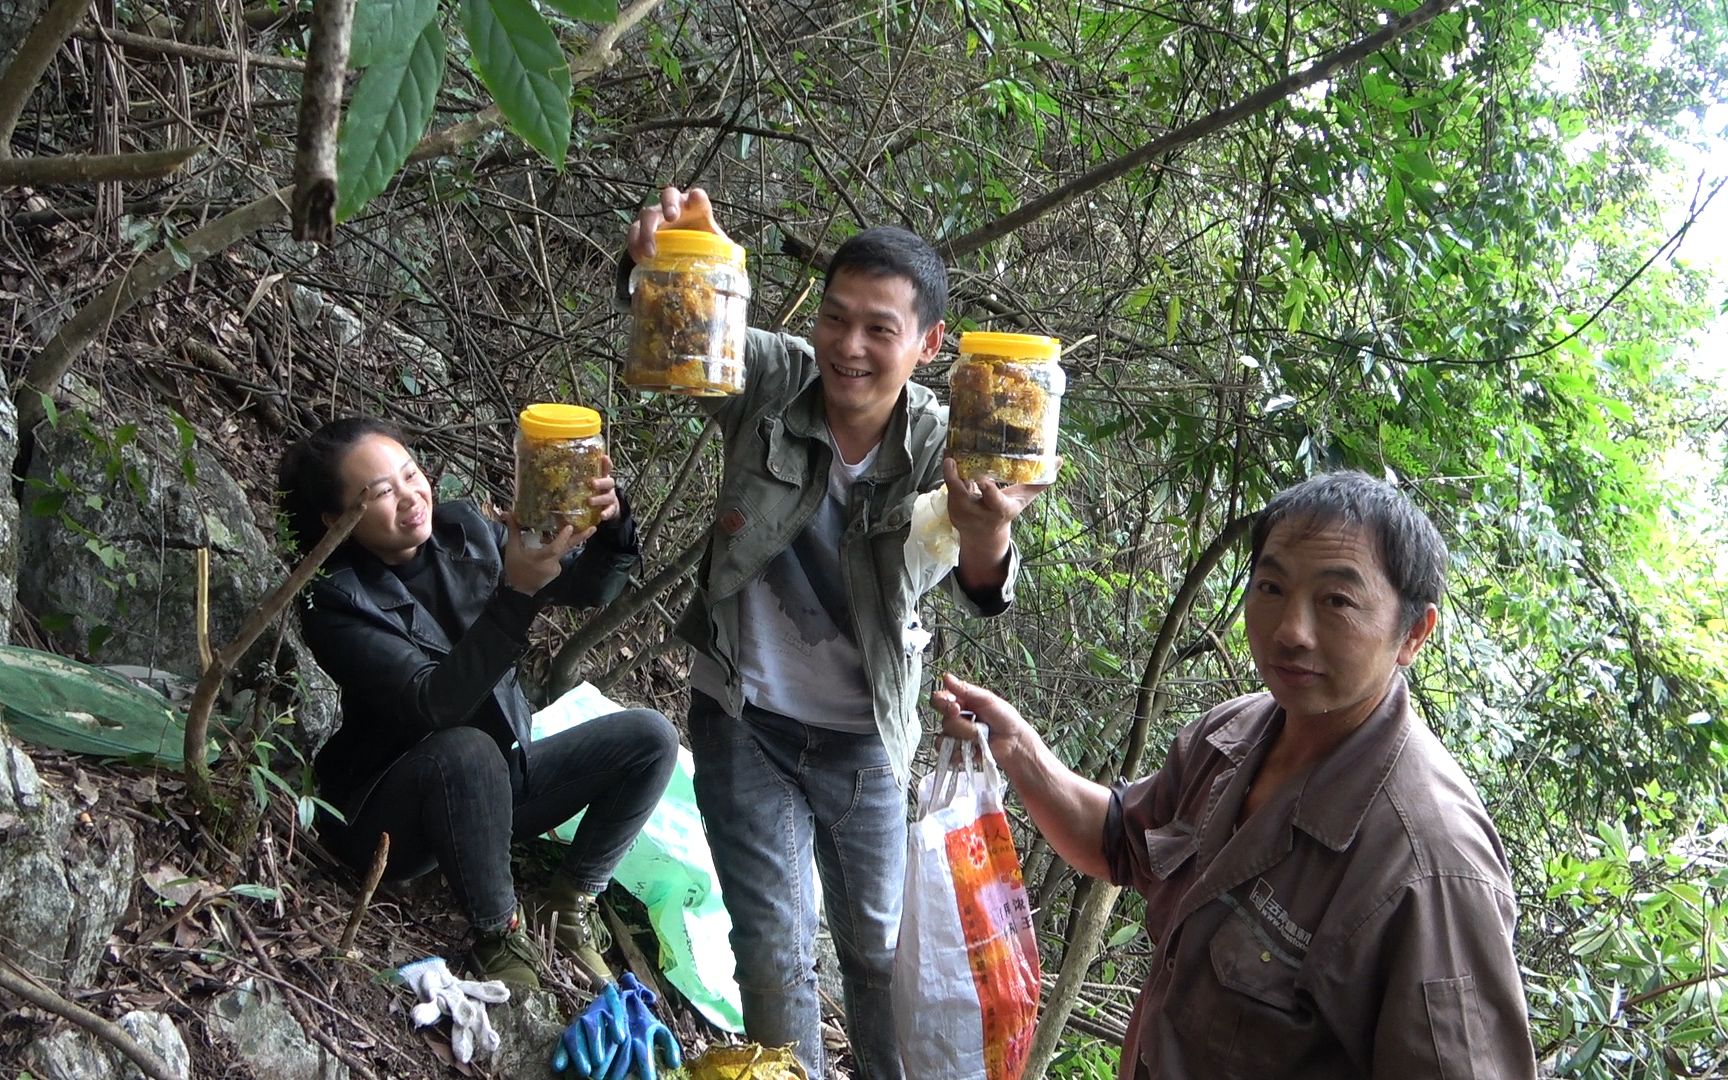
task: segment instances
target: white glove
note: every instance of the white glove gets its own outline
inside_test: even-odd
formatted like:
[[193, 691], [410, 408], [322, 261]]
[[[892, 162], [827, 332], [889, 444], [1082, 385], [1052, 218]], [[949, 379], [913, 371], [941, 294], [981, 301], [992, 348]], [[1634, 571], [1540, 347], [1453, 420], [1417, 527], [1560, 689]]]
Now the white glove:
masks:
[[451, 1044], [453, 1055], [459, 1063], [468, 1064], [476, 1055], [489, 1058], [498, 1048], [500, 1040], [487, 1015], [486, 1005], [506, 1002], [510, 995], [505, 983], [495, 980], [482, 982], [456, 979], [442, 957], [432, 957], [408, 964], [399, 969], [399, 974], [422, 1000], [409, 1013], [416, 1028], [436, 1024], [444, 1015], [452, 1019]]

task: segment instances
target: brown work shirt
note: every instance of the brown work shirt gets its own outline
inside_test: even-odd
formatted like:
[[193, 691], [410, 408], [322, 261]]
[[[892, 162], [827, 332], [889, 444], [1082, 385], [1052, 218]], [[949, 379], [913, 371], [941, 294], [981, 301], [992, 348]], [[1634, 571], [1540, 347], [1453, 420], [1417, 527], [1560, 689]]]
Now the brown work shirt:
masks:
[[1120, 1073], [1123, 1080], [1287, 1080], [1358, 1077], [1392, 1080], [1523, 1080], [1536, 1074], [1525, 1003], [1512, 944], [1516, 907], [1503, 848], [1481, 801], [1455, 761], [1411, 711], [1405, 680], [1397, 674], [1383, 703], [1329, 757], [1286, 784], [1237, 829], [1243, 798], [1284, 722], [1284, 712], [1267, 693], [1228, 701], [1179, 733], [1161, 770], [1115, 792], [1103, 837], [1113, 880], [1145, 895], [1148, 934], [1158, 950], [1132, 1019]]

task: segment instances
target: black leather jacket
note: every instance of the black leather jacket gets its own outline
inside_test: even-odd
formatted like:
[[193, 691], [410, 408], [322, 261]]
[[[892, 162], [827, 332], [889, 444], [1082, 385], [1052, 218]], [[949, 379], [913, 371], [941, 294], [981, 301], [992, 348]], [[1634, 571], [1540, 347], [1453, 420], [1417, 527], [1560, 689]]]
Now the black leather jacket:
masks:
[[347, 814], [389, 764], [430, 732], [464, 724], [490, 729], [508, 754], [510, 738], [525, 746], [530, 740], [530, 707], [518, 683], [516, 664], [526, 648], [528, 631], [538, 611], [546, 605], [603, 606], [622, 593], [638, 551], [636, 524], [620, 491], [620, 513], [566, 559], [562, 574], [533, 597], [503, 583], [504, 526], [485, 518], [471, 502], [459, 501], [436, 506], [428, 556], [442, 564], [443, 578], [451, 582], [450, 610], [467, 629], [453, 645], [432, 613], [416, 601], [393, 571], [356, 544], [344, 544], [312, 585], [301, 615], [304, 634], [318, 662], [341, 688], [342, 724], [314, 760], [322, 796]]

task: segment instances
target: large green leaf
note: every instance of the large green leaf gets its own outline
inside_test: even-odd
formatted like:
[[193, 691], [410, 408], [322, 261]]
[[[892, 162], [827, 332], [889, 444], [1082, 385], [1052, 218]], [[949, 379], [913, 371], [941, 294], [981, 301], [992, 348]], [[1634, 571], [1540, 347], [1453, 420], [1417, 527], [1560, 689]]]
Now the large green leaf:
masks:
[[421, 36], [426, 26], [434, 20], [438, 9], [437, 0], [358, 0], [353, 19], [349, 66], [356, 69], [365, 68], [407, 54]]
[[183, 762], [184, 719], [164, 698], [106, 671], [49, 653], [18, 647], [0, 646], [0, 720], [15, 737], [33, 744], [99, 756], [147, 759], [176, 768]]
[[563, 168], [571, 129], [570, 76], [565, 56], [547, 23], [527, 0], [463, 0], [462, 14], [479, 75], [512, 129], [526, 142], [543, 153], [559, 171]]
[[584, 21], [600, 23], [612, 22], [618, 17], [618, 0], [545, 0], [552, 8], [571, 18]]
[[429, 125], [443, 72], [446, 41], [435, 20], [425, 25], [409, 51], [369, 68], [357, 84], [341, 133], [338, 148], [338, 221], [347, 219], [385, 188]]

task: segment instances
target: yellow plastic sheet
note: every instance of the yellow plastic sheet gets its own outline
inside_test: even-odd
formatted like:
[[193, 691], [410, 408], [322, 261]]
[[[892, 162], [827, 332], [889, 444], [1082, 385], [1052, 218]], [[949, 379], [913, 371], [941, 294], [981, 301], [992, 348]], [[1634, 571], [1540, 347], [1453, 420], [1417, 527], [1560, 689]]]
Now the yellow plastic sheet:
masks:
[[682, 1074], [688, 1080], [808, 1080], [808, 1075], [788, 1048], [767, 1048], [753, 1043], [735, 1046], [715, 1047], [685, 1065]]

